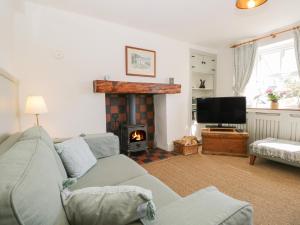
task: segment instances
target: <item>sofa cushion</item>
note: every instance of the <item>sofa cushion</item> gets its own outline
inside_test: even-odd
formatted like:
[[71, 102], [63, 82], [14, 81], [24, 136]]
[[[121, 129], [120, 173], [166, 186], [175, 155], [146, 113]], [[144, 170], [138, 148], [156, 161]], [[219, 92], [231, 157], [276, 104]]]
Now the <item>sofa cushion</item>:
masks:
[[61, 176], [54, 157], [49, 148], [44, 142], [39, 139], [33, 139], [29, 140], [19, 141], [7, 152], [0, 156], [0, 224], [19, 225], [19, 224], [32, 225], [66, 225], [68, 224], [61, 201], [60, 193], [61, 187]]
[[111, 133], [105, 133], [103, 134], [91, 134], [83, 136], [84, 140], [86, 141], [94, 155], [98, 159], [115, 155], [119, 154], [119, 137]]
[[28, 129], [23, 132], [20, 138], [20, 141], [25, 140], [36, 139], [40, 139], [46, 143], [50, 148], [54, 148], [54, 146], [53, 142], [51, 138], [47, 132], [43, 127], [39, 126], [35, 126]]
[[7, 139], [10, 135], [6, 133], [2, 134], [0, 136], [0, 144]]
[[0, 155], [8, 151], [19, 139], [22, 133], [18, 132], [16, 133], [11, 135], [5, 140], [0, 144]]
[[253, 209], [249, 203], [234, 199], [220, 192], [214, 187], [207, 187], [209, 188], [202, 189], [186, 197], [172, 203], [164, 207], [158, 209], [155, 224], [160, 225], [170, 224], [175, 225], [201, 225], [199, 224], [208, 225], [253, 225], [252, 215]]
[[55, 144], [55, 147], [64, 165], [69, 176], [73, 178], [78, 178], [82, 176], [83, 175], [96, 164], [97, 160], [91, 151], [89, 147], [82, 137], [76, 137], [65, 141], [61, 143]]
[[77, 183], [76, 183], [69, 188], [72, 190], [88, 187], [106, 186], [115, 185], [133, 178], [144, 175], [148, 172], [140, 166], [135, 162], [129, 158], [123, 155], [117, 155], [98, 160], [95, 166], [88, 171], [85, 175], [78, 179]]
[[146, 175], [137, 177], [133, 179], [123, 182], [119, 185], [129, 185], [138, 186], [151, 190], [153, 195], [153, 200], [155, 204], [158, 209], [175, 201], [181, 198], [180, 196], [154, 176], [147, 174]]
[[67, 175], [64, 167], [60, 158], [55, 150], [53, 141], [45, 129], [42, 128], [44, 127], [39, 126], [35, 126], [24, 131], [21, 136], [19, 140], [26, 140], [35, 139], [39, 139], [43, 141], [48, 145], [54, 156], [61, 174], [62, 176], [62, 180], [67, 178]]

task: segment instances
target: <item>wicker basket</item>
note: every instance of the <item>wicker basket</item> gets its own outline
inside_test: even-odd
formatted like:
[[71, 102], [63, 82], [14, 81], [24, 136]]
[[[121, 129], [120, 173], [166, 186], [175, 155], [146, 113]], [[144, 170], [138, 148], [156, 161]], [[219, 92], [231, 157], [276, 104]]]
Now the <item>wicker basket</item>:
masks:
[[185, 146], [185, 145], [177, 141], [174, 141], [174, 150], [179, 153], [185, 155], [195, 154], [199, 152], [198, 151], [199, 144]]

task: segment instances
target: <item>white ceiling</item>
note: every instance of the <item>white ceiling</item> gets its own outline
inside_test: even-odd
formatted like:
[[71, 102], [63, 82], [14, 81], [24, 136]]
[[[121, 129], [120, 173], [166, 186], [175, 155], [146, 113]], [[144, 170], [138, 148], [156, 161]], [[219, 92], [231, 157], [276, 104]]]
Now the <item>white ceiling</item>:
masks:
[[300, 0], [270, 0], [264, 5], [258, 8], [250, 10], [239, 10], [235, 8], [235, 0], [30, 0], [32, 1], [69, 11], [75, 12], [93, 17], [102, 19], [156, 33], [191, 43], [213, 48], [222, 47], [241, 40], [266, 33], [276, 29], [300, 22]]

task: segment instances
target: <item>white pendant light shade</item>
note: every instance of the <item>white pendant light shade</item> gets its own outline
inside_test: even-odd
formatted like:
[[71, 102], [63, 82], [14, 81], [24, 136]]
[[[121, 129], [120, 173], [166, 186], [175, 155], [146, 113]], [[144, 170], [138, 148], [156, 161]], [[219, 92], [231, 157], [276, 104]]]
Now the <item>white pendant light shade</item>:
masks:
[[26, 101], [25, 112], [25, 113], [30, 114], [43, 114], [48, 112], [48, 111], [44, 98], [41, 96], [28, 96]]

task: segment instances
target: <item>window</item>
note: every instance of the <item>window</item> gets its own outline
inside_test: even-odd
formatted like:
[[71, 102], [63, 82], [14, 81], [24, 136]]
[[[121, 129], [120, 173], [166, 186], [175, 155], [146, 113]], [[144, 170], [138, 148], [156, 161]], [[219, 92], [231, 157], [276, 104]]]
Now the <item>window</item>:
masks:
[[269, 103], [266, 92], [270, 87], [273, 91], [281, 96], [279, 103], [281, 107], [299, 107], [300, 101], [300, 81], [297, 68], [294, 46], [294, 39], [287, 40], [264, 46], [258, 48], [256, 59], [252, 75], [245, 89], [245, 94], [247, 98], [247, 104], [251, 107], [260, 107], [269, 106]]

